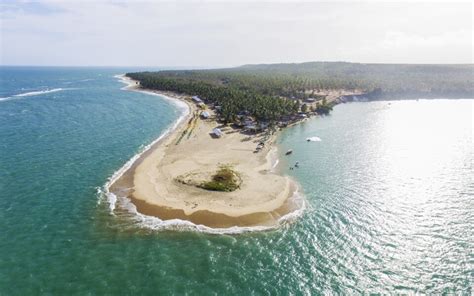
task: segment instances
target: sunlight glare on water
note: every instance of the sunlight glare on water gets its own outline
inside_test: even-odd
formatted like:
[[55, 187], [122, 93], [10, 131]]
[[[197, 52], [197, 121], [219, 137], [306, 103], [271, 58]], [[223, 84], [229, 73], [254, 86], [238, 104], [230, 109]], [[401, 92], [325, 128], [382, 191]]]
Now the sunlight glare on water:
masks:
[[[282, 165], [291, 165], [295, 160], [300, 162], [299, 170], [287, 170], [288, 174], [293, 174], [302, 184], [310, 206], [307, 216], [309, 222], [307, 231], [318, 235], [309, 244], [321, 245], [319, 249], [323, 257], [333, 258], [333, 268], [340, 266], [332, 280], [350, 283], [356, 287], [365, 287], [358, 291], [390, 292], [429, 291], [434, 292], [467, 290], [470, 286], [469, 263], [472, 259], [474, 211], [473, 199], [474, 191], [472, 169], [472, 123], [473, 105], [471, 100], [420, 100], [409, 101], [357, 103], [338, 106], [331, 116], [311, 121], [284, 132], [281, 142], [282, 151], [293, 147], [294, 155], [283, 159]], [[324, 142], [307, 144], [301, 140], [310, 135], [316, 135], [323, 138]]]

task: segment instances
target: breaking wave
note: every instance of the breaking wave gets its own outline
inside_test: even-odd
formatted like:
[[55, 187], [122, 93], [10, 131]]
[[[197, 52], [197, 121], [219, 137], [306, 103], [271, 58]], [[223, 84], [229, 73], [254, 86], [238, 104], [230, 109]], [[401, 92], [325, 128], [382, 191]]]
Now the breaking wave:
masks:
[[68, 88], [56, 88], [52, 89], [38, 91], [35, 91], [23, 93], [18, 94], [13, 96], [14, 97], [23, 97], [40, 95], [48, 93], [52, 93], [61, 91], [66, 90], [71, 90]]
[[1, 96], [0, 101], [5, 101], [9, 100], [18, 99], [26, 97], [42, 95], [45, 94], [58, 92], [68, 90], [74, 90], [77, 88], [53, 88], [55, 89], [50, 89], [34, 91], [16, 94], [8, 97], [2, 97]]
[[[158, 217], [145, 215], [137, 211], [136, 207], [129, 198], [117, 196], [109, 192], [106, 186], [105, 188], [107, 192], [105, 192], [100, 188], [98, 189], [99, 199], [106, 199], [115, 209], [116, 205], [119, 205], [121, 209], [125, 210], [125, 216], [133, 221], [137, 227], [147, 229], [159, 231], [169, 230], [178, 231], [194, 231], [215, 234], [239, 234], [248, 232], [265, 231], [276, 229], [292, 222], [302, 215], [306, 207], [306, 203], [304, 197], [296, 190], [291, 198], [293, 202], [298, 204], [297, 209], [283, 216], [278, 219], [278, 224], [273, 226], [234, 226], [226, 228], [213, 228], [200, 224], [196, 224], [187, 220], [178, 219], [162, 220]], [[111, 206], [109, 208], [112, 214], [115, 215], [115, 213]]]

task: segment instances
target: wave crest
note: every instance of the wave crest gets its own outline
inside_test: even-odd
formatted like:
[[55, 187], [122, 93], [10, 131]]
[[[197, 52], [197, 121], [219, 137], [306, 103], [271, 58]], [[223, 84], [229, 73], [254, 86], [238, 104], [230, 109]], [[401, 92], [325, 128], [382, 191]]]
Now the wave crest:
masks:
[[48, 93], [52, 93], [61, 91], [65, 90], [69, 90], [72, 88], [56, 88], [52, 89], [44, 90], [28, 92], [15, 95], [12, 97], [23, 97], [40, 95]]
[[2, 97], [1, 96], [0, 101], [6, 101], [15, 99], [19, 99], [25, 97], [41, 95], [45, 94], [50, 93], [58, 92], [66, 90], [74, 90], [77, 88], [53, 88], [55, 89], [50, 89], [44, 90], [34, 91], [22, 93], [14, 95], [7, 97]]

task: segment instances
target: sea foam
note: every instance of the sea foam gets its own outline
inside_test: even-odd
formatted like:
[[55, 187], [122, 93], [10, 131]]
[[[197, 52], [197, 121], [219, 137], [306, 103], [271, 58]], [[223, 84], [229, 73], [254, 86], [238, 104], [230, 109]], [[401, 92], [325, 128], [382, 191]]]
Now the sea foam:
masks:
[[131, 215], [131, 219], [135, 222], [138, 227], [147, 229], [163, 231], [164, 230], [187, 231], [194, 231], [212, 234], [239, 234], [248, 232], [265, 231], [275, 229], [292, 222], [302, 215], [306, 207], [305, 198], [296, 190], [291, 198], [293, 202], [298, 203], [299, 207], [295, 210], [283, 216], [278, 219], [278, 224], [273, 226], [235, 226], [224, 228], [214, 228], [199, 224], [196, 224], [190, 221], [178, 219], [162, 220], [158, 217], [145, 215], [138, 212], [135, 205], [127, 197], [119, 197], [118, 201], [121, 207], [125, 209]]
[[36, 91], [32, 91], [32, 92], [21, 93], [13, 96], [16, 97], [20, 97], [33, 96], [40, 95], [48, 93], [58, 92], [60, 91], [67, 90], [69, 89], [61, 88], [56, 88], [52, 89]]
[[55, 89], [50, 89], [34, 91], [29, 92], [21, 93], [7, 97], [2, 97], [1, 96], [0, 101], [6, 101], [10, 100], [23, 98], [25, 97], [36, 96], [45, 94], [49, 93], [53, 93], [68, 90], [74, 90], [77, 88], [53, 88]]

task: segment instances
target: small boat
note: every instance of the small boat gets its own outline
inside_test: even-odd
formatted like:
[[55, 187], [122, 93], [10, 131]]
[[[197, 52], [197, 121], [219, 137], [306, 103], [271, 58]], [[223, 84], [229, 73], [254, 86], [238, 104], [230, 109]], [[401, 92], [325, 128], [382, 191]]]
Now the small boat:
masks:
[[289, 155], [292, 154], [293, 150], [292, 152], [292, 149], [289, 149], [285, 154], [285, 155]]
[[311, 137], [306, 138], [306, 141], [309, 142], [320, 142], [321, 140], [319, 137], [315, 136]]

